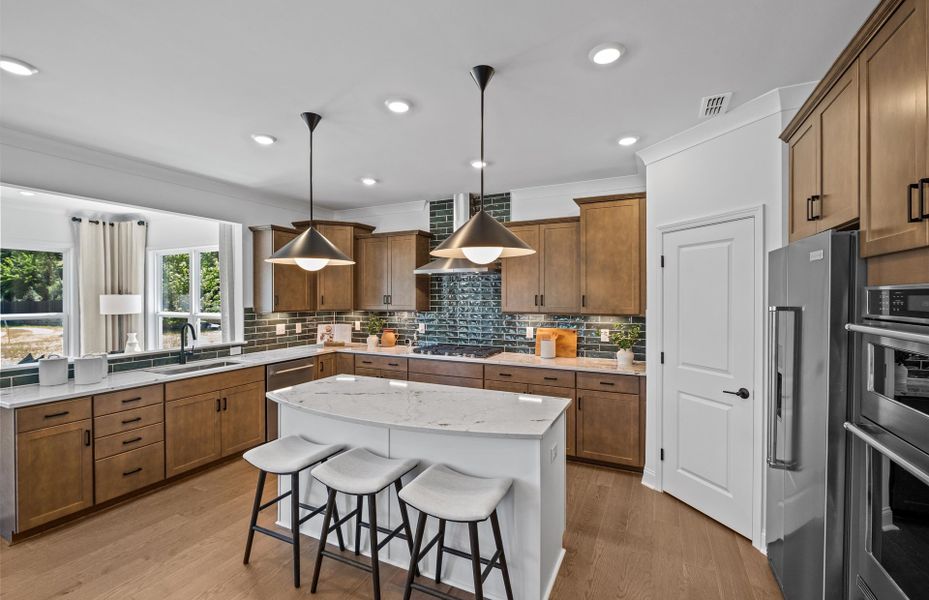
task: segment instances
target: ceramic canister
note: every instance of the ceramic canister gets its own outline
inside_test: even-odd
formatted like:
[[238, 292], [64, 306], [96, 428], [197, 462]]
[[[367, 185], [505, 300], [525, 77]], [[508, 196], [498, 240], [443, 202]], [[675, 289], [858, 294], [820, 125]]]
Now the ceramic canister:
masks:
[[74, 374], [75, 384], [82, 385], [97, 383], [101, 381], [103, 377], [102, 373], [104, 358], [98, 356], [87, 356], [74, 359]]
[[65, 384], [68, 380], [68, 359], [59, 355], [53, 354], [38, 361], [39, 373], [39, 386], [48, 386]]
[[555, 358], [556, 349], [555, 348], [555, 341], [551, 339], [541, 339], [540, 342], [540, 357], [544, 359], [550, 359]]

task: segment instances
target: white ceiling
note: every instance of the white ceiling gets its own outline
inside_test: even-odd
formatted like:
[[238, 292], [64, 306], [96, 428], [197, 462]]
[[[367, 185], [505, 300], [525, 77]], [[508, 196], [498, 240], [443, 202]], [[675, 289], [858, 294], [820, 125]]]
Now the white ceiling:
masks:
[[[487, 91], [487, 192], [636, 173], [635, 151], [696, 124], [700, 97], [732, 90], [734, 107], [773, 88], [819, 79], [875, 5], [877, 0], [472, 0], [466, 3], [435, 0], [312, 0], [160, 0], [156, 2], [114, 2], [110, 0], [4, 0], [0, 6], [0, 52], [34, 63], [41, 72], [32, 78], [0, 77], [0, 124], [300, 199], [306, 195], [307, 133], [298, 113], [309, 110], [324, 115], [316, 133], [316, 191], [321, 205], [343, 208], [446, 197], [453, 192], [478, 189], [478, 174], [468, 163], [478, 155], [479, 93], [468, 72], [472, 66], [486, 62], [498, 70]], [[620, 41], [629, 53], [613, 67], [596, 67], [587, 60], [588, 49], [603, 41]], [[382, 103], [390, 95], [410, 98], [415, 108], [404, 117], [388, 113]], [[278, 136], [275, 146], [259, 148], [248, 136], [255, 131]], [[621, 134], [639, 135], [641, 143], [628, 149], [615, 144]], [[362, 176], [374, 176], [382, 183], [369, 189], [357, 181]]]

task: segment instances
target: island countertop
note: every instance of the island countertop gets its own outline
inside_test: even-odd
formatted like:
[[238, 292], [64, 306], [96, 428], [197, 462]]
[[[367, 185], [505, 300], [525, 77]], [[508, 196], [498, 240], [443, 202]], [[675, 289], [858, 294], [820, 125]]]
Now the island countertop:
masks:
[[380, 425], [397, 429], [441, 432], [466, 435], [517, 438], [541, 438], [570, 404], [569, 399], [553, 397], [347, 375], [339, 375], [267, 393], [267, 397], [277, 403], [314, 414], [359, 423]]

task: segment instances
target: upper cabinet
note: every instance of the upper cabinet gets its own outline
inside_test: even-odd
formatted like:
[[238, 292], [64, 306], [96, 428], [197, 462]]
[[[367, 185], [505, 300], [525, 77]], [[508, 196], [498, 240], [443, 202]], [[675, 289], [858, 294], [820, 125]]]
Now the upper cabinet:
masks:
[[578, 218], [569, 218], [509, 224], [509, 229], [521, 239], [536, 250], [536, 254], [502, 260], [502, 312], [539, 313], [577, 313], [580, 307], [578, 251], [579, 247], [580, 226]]
[[271, 225], [249, 227], [253, 234], [254, 308], [258, 314], [287, 311], [316, 311], [316, 274], [307, 271], [295, 265], [272, 264], [265, 261], [273, 253], [294, 239], [300, 232], [295, 229]]
[[364, 310], [397, 310], [424, 311], [429, 309], [429, 275], [414, 275], [415, 269], [429, 261], [429, 242], [431, 234], [421, 231], [406, 231], [364, 235], [357, 239], [355, 248], [356, 272], [357, 308]]
[[[354, 284], [356, 266], [352, 265], [326, 267], [316, 273], [316, 305], [318, 311], [352, 311], [356, 305]], [[350, 258], [355, 259], [355, 237], [368, 234], [375, 228], [359, 223], [324, 221], [312, 221], [319, 232]], [[301, 231], [310, 225], [310, 221], [293, 222], [294, 227]]]
[[645, 312], [645, 193], [578, 199], [574, 201], [579, 204], [581, 212], [580, 223], [580, 313], [585, 314], [612, 315], [639, 315]]
[[929, 273], [929, 117], [926, 110], [929, 99], [929, 0], [882, 0], [781, 135], [790, 147], [790, 201], [789, 236], [791, 241], [828, 229], [860, 227], [860, 256], [869, 257], [918, 249]]

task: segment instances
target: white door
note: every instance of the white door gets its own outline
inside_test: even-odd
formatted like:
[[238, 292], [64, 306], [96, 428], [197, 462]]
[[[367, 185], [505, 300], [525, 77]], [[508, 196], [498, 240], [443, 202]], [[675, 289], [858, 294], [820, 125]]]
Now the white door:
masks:
[[[754, 225], [753, 217], [664, 232], [662, 242], [665, 267], [663, 271], [663, 301], [662, 438], [663, 454], [662, 481], [663, 489], [750, 539], [752, 532], [753, 448], [754, 410], [763, 395], [752, 388], [755, 377], [755, 353], [756, 283]], [[748, 394], [747, 399], [727, 392], [738, 392], [743, 387]]]

